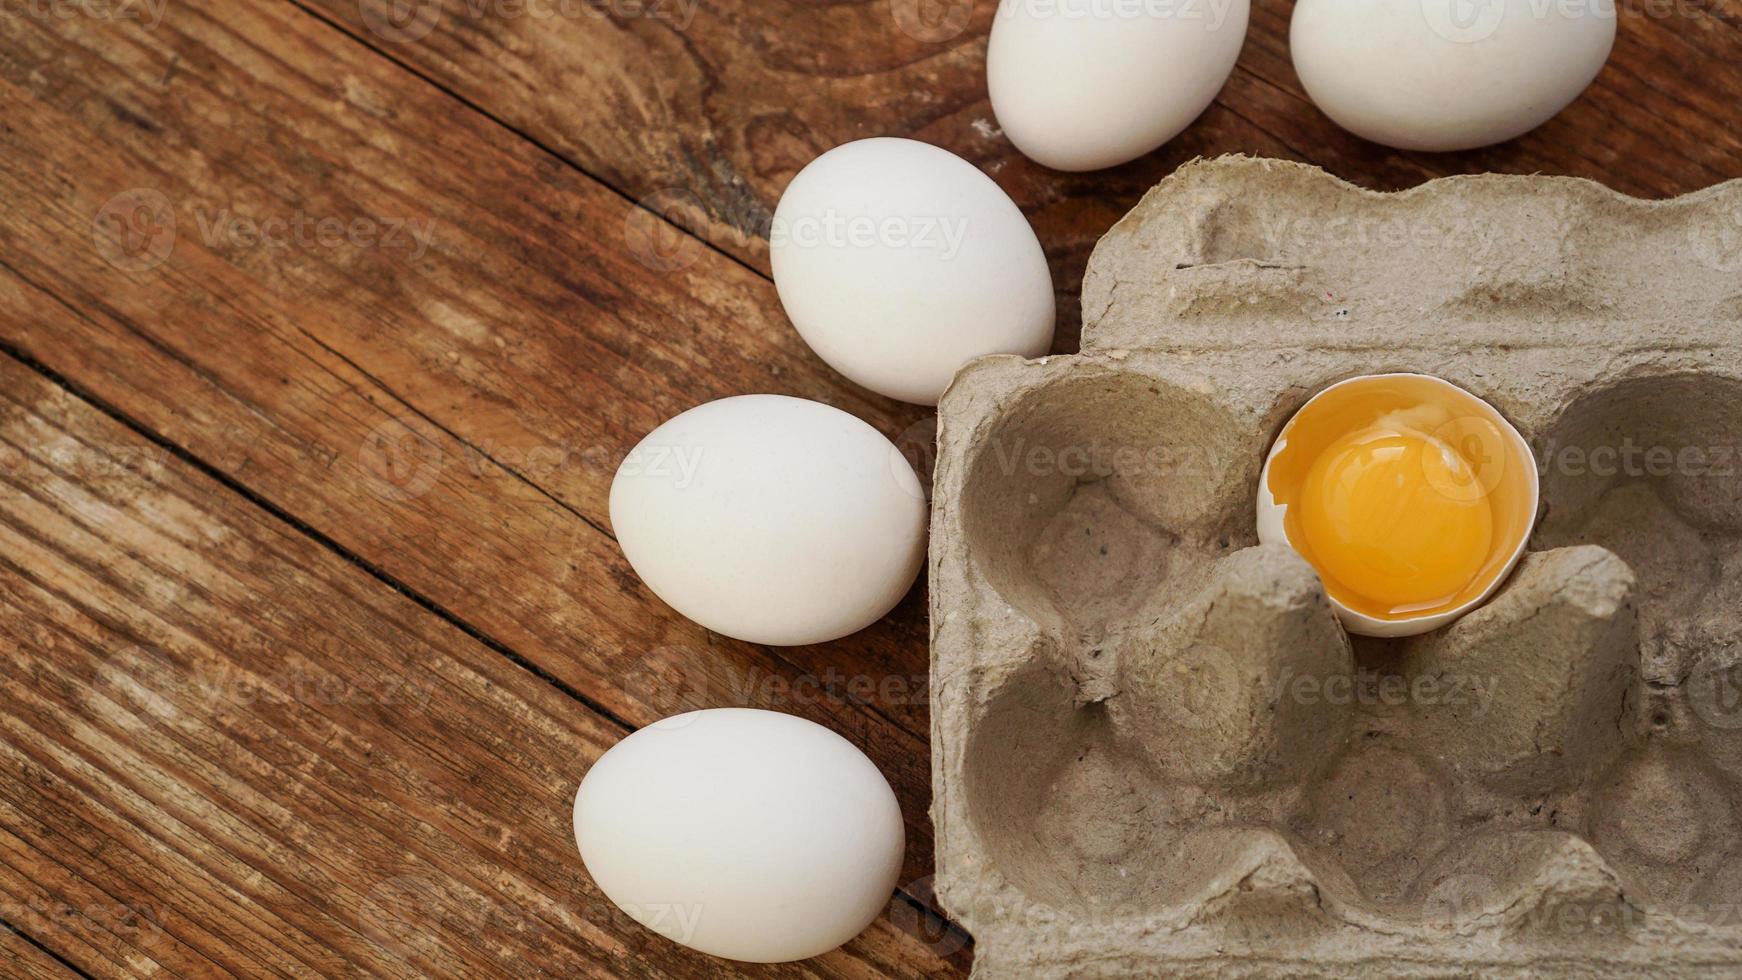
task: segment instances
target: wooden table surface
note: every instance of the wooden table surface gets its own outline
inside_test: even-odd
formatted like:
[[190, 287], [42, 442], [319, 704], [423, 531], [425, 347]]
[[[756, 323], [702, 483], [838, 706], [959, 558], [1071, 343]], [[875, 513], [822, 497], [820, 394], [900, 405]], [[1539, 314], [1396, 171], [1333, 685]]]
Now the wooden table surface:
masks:
[[1235, 151], [1310, 161], [1377, 189], [1483, 170], [1587, 175], [1639, 196], [1664, 197], [1742, 175], [1742, 1], [1627, 0], [1615, 58], [1585, 99], [1533, 135], [1481, 153], [1441, 156], [1389, 152], [1339, 132], [1305, 100], [1287, 59], [1285, 0], [1260, 0], [1239, 69], [1206, 117], [1165, 149], [1112, 172], [1063, 176], [1026, 163], [998, 133], [984, 95], [983, 56], [994, 0], [85, 0], [11, 0], [0, 13], [0, 659], [0, 976], [392, 975], [725, 976], [735, 969], [642, 931], [600, 895], [581, 867], [569, 827], [573, 791], [592, 760], [633, 728], [689, 708], [736, 705], [791, 711], [839, 730], [881, 765], [906, 808], [910, 853], [889, 914], [841, 951], [801, 964], [739, 970], [753, 976], [964, 976], [972, 944], [932, 912], [924, 587], [875, 628], [832, 645], [780, 650], [726, 640], [683, 620], [648, 594], [612, 541], [605, 500], [617, 460], [666, 417], [709, 399], [754, 391], [805, 395], [854, 412], [891, 436], [923, 430], [927, 413], [853, 389], [811, 355], [784, 319], [768, 276], [766, 221], [784, 183], [821, 150], [857, 137], [904, 134], [945, 146], [986, 169], [1031, 216], [1060, 284], [1061, 352], [1076, 348], [1076, 289], [1091, 245], [1154, 182], [1191, 157]]

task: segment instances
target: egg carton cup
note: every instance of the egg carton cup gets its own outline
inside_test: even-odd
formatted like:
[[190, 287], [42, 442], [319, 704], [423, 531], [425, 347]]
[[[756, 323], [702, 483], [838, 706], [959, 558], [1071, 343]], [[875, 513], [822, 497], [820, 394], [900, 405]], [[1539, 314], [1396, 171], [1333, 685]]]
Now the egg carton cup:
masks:
[[[930, 561], [937, 889], [945, 907], [977, 938], [976, 976], [1735, 976], [1742, 967], [1742, 181], [1653, 204], [1574, 179], [1488, 176], [1444, 179], [1398, 195], [1367, 192], [1300, 164], [1232, 157], [1189, 165], [1151, 191], [1096, 247], [1084, 282], [1082, 353], [1035, 360], [991, 356], [965, 367], [941, 404]], [[1314, 393], [1345, 377], [1393, 372], [1434, 374], [1485, 398], [1521, 430], [1541, 463], [1541, 513], [1525, 557], [1493, 600], [1450, 627], [1404, 640], [1351, 637], [1339, 623], [1314, 572], [1285, 546], [1258, 546], [1254, 519], [1260, 469], [1278, 430]]]

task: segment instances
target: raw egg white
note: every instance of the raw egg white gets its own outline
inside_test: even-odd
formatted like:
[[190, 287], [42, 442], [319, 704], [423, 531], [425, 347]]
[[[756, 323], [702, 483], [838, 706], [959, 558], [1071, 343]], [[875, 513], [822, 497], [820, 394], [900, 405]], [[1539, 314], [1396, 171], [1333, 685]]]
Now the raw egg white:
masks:
[[1063, 171], [1083, 171], [1115, 166], [1150, 152], [1178, 135], [1210, 105], [1230, 76], [1247, 33], [1250, 0], [1003, 0], [993, 23], [987, 57], [988, 91], [997, 122], [1020, 152], [1044, 166]]
[[1488, 599], [1519, 561], [1535, 522], [1539, 498], [1538, 473], [1527, 442], [1491, 405], [1453, 384], [1425, 375], [1394, 374], [1353, 378], [1325, 389], [1303, 406], [1282, 431], [1265, 464], [1258, 494], [1258, 533], [1264, 543], [1288, 543], [1319, 572], [1328, 595], [1349, 631], [1363, 635], [1396, 637], [1424, 633], [1453, 621]]
[[1604, 68], [1617, 35], [1615, 4], [1604, 0], [1298, 0], [1293, 13], [1290, 44], [1295, 68], [1309, 96], [1335, 123], [1364, 138], [1400, 149], [1435, 151], [1471, 149], [1512, 139], [1541, 125], [1573, 102]]
[[687, 411], [654, 430], [626, 456], [613, 481], [609, 505], [613, 529], [627, 560], [652, 591], [683, 615], [718, 633], [761, 644], [798, 645], [822, 642], [857, 632], [885, 615], [910, 589], [925, 559], [927, 508], [923, 490], [909, 463], [883, 435], [853, 416], [818, 402], [776, 395], [749, 395], [718, 400]]
[[785, 311], [804, 340], [826, 363], [856, 383], [884, 395], [916, 404], [935, 405], [961, 365], [979, 356], [998, 353], [1039, 356], [1049, 352], [1054, 333], [1055, 301], [1050, 271], [1042, 248], [1023, 214], [997, 184], [972, 165], [939, 147], [907, 139], [875, 138], [849, 143], [828, 151], [806, 166], [784, 191], [770, 227], [772, 274]]
[[783, 962], [821, 955], [854, 938], [889, 905], [902, 867], [905, 839], [902, 815], [894, 793], [873, 763], [847, 740], [807, 720], [774, 712], [744, 709], [712, 709], [676, 716], [633, 733], [601, 756], [582, 780], [574, 805], [574, 829], [584, 864], [600, 890], [637, 922], [677, 942], [715, 956], [750, 962]]

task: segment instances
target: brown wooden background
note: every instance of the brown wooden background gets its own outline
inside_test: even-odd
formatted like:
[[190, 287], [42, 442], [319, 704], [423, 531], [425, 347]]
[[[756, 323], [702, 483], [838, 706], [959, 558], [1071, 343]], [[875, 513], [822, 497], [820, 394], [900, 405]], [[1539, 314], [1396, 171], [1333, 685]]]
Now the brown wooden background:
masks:
[[604, 505], [616, 461], [668, 416], [711, 398], [765, 390], [817, 398], [856, 413], [895, 438], [927, 415], [849, 387], [811, 356], [781, 316], [761, 232], [785, 182], [816, 153], [855, 137], [904, 134], [943, 145], [982, 166], [1025, 208], [1054, 261], [1067, 351], [1076, 348], [1076, 288], [1092, 242], [1156, 180], [1196, 155], [1241, 152], [1312, 161], [1373, 188], [1403, 188], [1437, 175], [1487, 170], [1576, 174], [1655, 198], [1742, 176], [1742, 1], [1627, 0], [1615, 59], [1586, 98], [1540, 131], [1504, 147], [1450, 157], [1392, 153], [1339, 132], [1304, 100], [1286, 56], [1286, 0], [1260, 0], [1240, 66], [1216, 106], [1171, 146], [1113, 172], [1061, 176], [1023, 162], [998, 135], [983, 93], [983, 52], [994, 0], [82, 0], [7, 0], [0, 8], [0, 914], [0, 975], [519, 975], [720, 976], [732, 969], [639, 930], [599, 895], [581, 868], [568, 825], [573, 790], [592, 759], [631, 729], [686, 708], [745, 704], [799, 713], [842, 731], [883, 767], [906, 807], [910, 841], [904, 884], [887, 917], [842, 951], [807, 963], [742, 971], [766, 976], [964, 975], [973, 954], [966, 938], [931, 915], [924, 588], [873, 630], [829, 646], [777, 651], [718, 638], [676, 617], [642, 588], [612, 541]]

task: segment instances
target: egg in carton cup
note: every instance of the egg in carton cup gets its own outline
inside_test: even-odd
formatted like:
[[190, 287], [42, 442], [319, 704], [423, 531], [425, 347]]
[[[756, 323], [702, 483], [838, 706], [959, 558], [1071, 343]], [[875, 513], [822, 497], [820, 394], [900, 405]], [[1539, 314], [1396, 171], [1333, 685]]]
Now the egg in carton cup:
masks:
[[[1157, 187], [1098, 244], [1084, 281], [1082, 354], [1047, 358], [989, 357], [965, 367], [941, 403], [930, 560], [937, 889], [945, 908], [976, 937], [976, 976], [1285, 975], [1735, 976], [1742, 965], [1742, 182], [1666, 202], [1640, 202], [1579, 179], [1492, 176], [1449, 178], [1401, 194], [1368, 193], [1301, 164], [1230, 157], [1189, 165]], [[1397, 529], [1431, 545], [1444, 568], [1500, 570], [1425, 624], [1403, 607], [1364, 610], [1276, 515], [1271, 467], [1315, 398], [1372, 377], [1428, 379], [1493, 410], [1496, 452], [1473, 454], [1492, 519], [1452, 513], [1441, 530]], [[1488, 476], [1497, 456], [1512, 467], [1506, 486]]]

